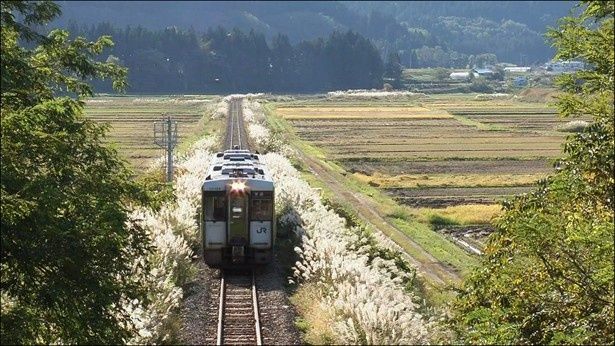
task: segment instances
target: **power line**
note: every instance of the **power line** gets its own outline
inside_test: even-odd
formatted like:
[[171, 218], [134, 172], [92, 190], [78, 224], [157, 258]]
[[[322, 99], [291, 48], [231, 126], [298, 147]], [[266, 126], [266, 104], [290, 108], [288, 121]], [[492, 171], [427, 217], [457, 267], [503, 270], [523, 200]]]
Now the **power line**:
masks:
[[167, 115], [165, 120], [163, 114], [163, 120], [154, 122], [154, 143], [166, 150], [166, 182], [172, 182], [173, 178], [173, 151], [177, 143], [177, 122]]

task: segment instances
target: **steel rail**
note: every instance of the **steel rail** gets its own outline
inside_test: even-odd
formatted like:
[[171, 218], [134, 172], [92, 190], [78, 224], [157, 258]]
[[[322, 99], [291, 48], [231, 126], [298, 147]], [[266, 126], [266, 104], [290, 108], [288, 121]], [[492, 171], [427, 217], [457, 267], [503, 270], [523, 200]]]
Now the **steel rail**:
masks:
[[232, 99], [231, 102], [229, 106], [230, 124], [230, 132], [226, 135], [231, 137], [229, 137], [230, 141], [229, 140], [230, 144], [228, 149], [233, 149], [234, 125], [234, 112], [233, 110], [234, 106], [234, 102]]
[[224, 307], [224, 302], [225, 296], [224, 298], [225, 286], [224, 276], [222, 272], [221, 277], [220, 291], [219, 298], [219, 304], [218, 319], [217, 334], [217, 338], [216, 345], [222, 345], [222, 334], [223, 328], [222, 330], [223, 324], [222, 326]]
[[237, 129], [238, 141], [239, 149], [245, 149], [242, 144], [241, 132], [242, 128], [242, 123], [240, 120], [240, 114], [239, 110], [240, 106], [239, 102], [236, 102], [235, 105], [236, 105], [235, 114], [237, 122]]
[[[258, 345], [262, 345], [262, 341], [257, 289], [254, 270], [250, 271], [250, 287], [251, 293], [248, 299], [247, 292], [242, 295], [241, 289], [247, 289], [247, 287], [242, 287], [241, 279], [246, 279], [246, 276], [234, 276], [235, 281], [240, 280], [234, 284], [230, 274], [226, 279], [226, 273], [222, 270], [221, 277], [216, 345], [222, 345], [229, 342], [234, 343], [246, 344], [254, 342]], [[248, 308], [246, 304], [250, 304], [250, 313], [245, 312]], [[234, 331], [228, 335], [225, 335], [228, 330]], [[254, 324], [251, 323], [253, 318]]]
[[260, 322], [259, 311], [258, 298], [257, 294], [255, 276], [254, 271], [252, 271], [252, 292], [253, 306], [255, 323], [256, 341], [258, 346], [262, 345], [262, 340]]

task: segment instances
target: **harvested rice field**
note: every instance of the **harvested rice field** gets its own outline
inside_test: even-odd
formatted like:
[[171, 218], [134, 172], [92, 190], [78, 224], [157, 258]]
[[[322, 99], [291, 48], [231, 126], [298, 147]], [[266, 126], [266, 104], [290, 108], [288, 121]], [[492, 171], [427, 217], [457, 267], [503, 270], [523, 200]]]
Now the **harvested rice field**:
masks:
[[507, 187], [436, 187], [411, 189], [405, 188], [390, 188], [384, 189], [387, 193], [394, 196], [401, 203], [413, 207], [421, 207], [440, 208], [459, 205], [474, 204], [492, 204], [513, 195], [524, 193], [530, 190], [530, 186], [509, 186]]
[[201, 119], [208, 108], [212, 105], [215, 98], [207, 96], [158, 96], [148, 97], [138, 96], [113, 97], [99, 96], [86, 101], [85, 113], [91, 120], [111, 125], [107, 137], [109, 144], [116, 148], [122, 157], [126, 159], [134, 169], [136, 173], [142, 172], [148, 168], [156, 158], [164, 157], [164, 151], [154, 144], [153, 123], [162, 119], [162, 115], [169, 115], [178, 122], [178, 135], [180, 144], [195, 134], [203, 131], [203, 125]]
[[[298, 138], [319, 149], [324, 155], [324, 159], [336, 162], [355, 180], [378, 189], [414, 213], [442, 215], [426, 221], [432, 222], [435, 230], [457, 234], [465, 228], [472, 230], [480, 229], [480, 236], [488, 233], [491, 217], [498, 214], [496, 204], [514, 195], [525, 193], [552, 170], [553, 161], [561, 154], [561, 146], [567, 133], [557, 130], [570, 120], [558, 118], [556, 110], [544, 104], [521, 102], [512, 97], [488, 100], [476, 95], [424, 95], [411, 100], [378, 100], [353, 106], [338, 99], [317, 99], [278, 103], [274, 109], [275, 114], [289, 123]], [[450, 208], [465, 208], [466, 213], [479, 212], [484, 216], [462, 215], [458, 212], [451, 218], [445, 215]], [[460, 221], [467, 219], [475, 220], [470, 225]], [[440, 225], [441, 219], [446, 219], [447, 227]], [[483, 213], [486, 207], [490, 213]], [[473, 243], [480, 244], [480, 238]]]
[[[466, 116], [469, 121], [456, 118], [442, 110], [424, 111], [409, 111], [405, 114], [399, 107], [392, 111], [384, 110], [380, 107], [374, 108], [372, 112], [363, 111], [354, 113], [352, 108], [320, 107], [316, 113], [301, 107], [291, 110], [284, 108], [278, 114], [290, 121], [300, 137], [327, 151], [332, 159], [343, 161], [366, 161], [376, 163], [380, 160], [403, 160], [412, 162], [428, 160], [479, 160], [489, 159], [530, 160], [535, 159], [546, 160], [557, 156], [561, 150], [560, 146], [565, 134], [555, 130], [555, 126], [561, 123], [554, 115], [535, 114], [497, 119], [493, 120], [493, 116], [484, 116], [478, 115]], [[480, 124], [504, 126], [508, 127], [494, 129], [482, 128]], [[335, 114], [344, 114], [336, 119]]]
[[362, 107], [316, 107], [294, 108], [278, 108], [278, 114], [285, 118], [294, 120], [301, 119], [313, 120], [318, 119], [329, 119], [333, 120], [346, 119], [373, 119], [375, 116], [378, 119], [434, 119], [453, 118], [448, 112], [441, 110], [427, 108], [418, 106], [410, 107]]

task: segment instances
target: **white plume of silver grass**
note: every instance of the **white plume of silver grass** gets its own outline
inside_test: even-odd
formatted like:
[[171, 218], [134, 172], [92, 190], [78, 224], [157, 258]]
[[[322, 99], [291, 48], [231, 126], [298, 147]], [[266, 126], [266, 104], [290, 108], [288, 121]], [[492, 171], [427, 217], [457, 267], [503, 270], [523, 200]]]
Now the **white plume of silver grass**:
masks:
[[198, 245], [198, 228], [195, 217], [200, 198], [200, 187], [204, 179], [213, 155], [212, 149], [216, 143], [216, 138], [207, 137], [193, 144], [186, 153], [177, 157], [174, 193], [177, 201], [164, 204], [157, 213], [140, 207], [132, 211], [130, 219], [139, 221], [141, 226], [146, 229], [154, 250], [147, 259], [150, 264], [150, 270], [145, 272], [139, 264], [145, 263], [146, 259], [136, 258], [132, 276], [147, 288], [150, 303], [147, 309], [137, 300], [129, 301], [125, 299], [121, 303], [122, 310], [129, 315], [136, 330], [132, 339], [125, 341], [130, 344], [143, 344], [167, 342], [170, 336], [173, 311], [179, 307], [183, 294], [181, 287], [187, 280], [192, 269], [191, 260], [193, 256], [192, 248]]
[[351, 99], [379, 99], [386, 98], [384, 99], [395, 98], [416, 98], [427, 97], [427, 95], [423, 93], [415, 93], [408, 91], [386, 91], [374, 89], [369, 90], [363, 89], [356, 89], [354, 90], [350, 89], [345, 91], [340, 90], [336, 91], [328, 92], [326, 97], [333, 99], [342, 99], [346, 98]]
[[248, 128], [248, 132], [250, 133], [250, 137], [254, 140], [256, 144], [260, 146], [264, 146], [268, 140], [270, 136], [269, 130], [265, 127], [259, 124], [253, 123], [249, 123]]
[[[378, 258], [368, 264], [367, 245], [356, 246], [360, 241], [345, 225], [344, 220], [321, 204], [317, 193], [303, 181], [294, 176], [299, 173], [289, 164], [280, 164], [284, 159], [273, 154], [263, 155], [263, 160], [275, 168], [272, 173], [278, 187], [276, 197], [279, 203], [292, 203], [301, 218], [305, 234], [303, 238], [302, 251], [298, 253], [301, 260], [295, 267], [295, 277], [300, 280], [315, 280], [327, 287], [326, 291], [339, 319], [335, 327], [344, 342], [352, 343], [363, 342], [370, 344], [412, 344], [429, 342], [430, 323], [417, 311], [418, 307], [413, 296], [405, 293], [401, 279], [411, 274], [400, 271], [392, 261]], [[289, 171], [276, 175], [282, 168]], [[353, 248], [357, 251], [348, 251]]]
[[513, 95], [506, 93], [495, 93], [491, 94], [479, 94], [475, 96], [475, 100], [486, 100], [503, 99], [507, 99], [512, 98]]
[[265, 93], [249, 93], [245, 94], [231, 94], [224, 97], [224, 99], [230, 101], [230, 100], [239, 99], [252, 99], [259, 98], [265, 95], [263, 94]]
[[164, 102], [165, 100], [164, 98], [154, 97], [138, 97], [140, 98], [136, 98], [132, 99], [132, 103], [141, 103], [160, 102]]
[[286, 145], [279, 136], [273, 136], [267, 126], [266, 118], [261, 104], [258, 100], [244, 99], [243, 106], [243, 115], [244, 119], [247, 123], [247, 128], [248, 134], [257, 145], [262, 149], [266, 151], [273, 151], [281, 153], [287, 156], [291, 156], [293, 153], [290, 147]]
[[220, 102], [216, 103], [213, 109], [209, 111], [211, 114], [210, 118], [213, 119], [221, 119], [226, 117], [227, 115], [230, 100], [225, 97]]
[[193, 253], [182, 236], [174, 233], [170, 225], [171, 221], [166, 218], [169, 214], [164, 212], [155, 214], [149, 210], [138, 209], [131, 213], [131, 218], [141, 220], [141, 225], [147, 230], [153, 249], [147, 259], [150, 265], [149, 271], [137, 270], [133, 272], [134, 278], [139, 277], [139, 281], [147, 290], [150, 303], [146, 310], [138, 300], [127, 302], [122, 302], [122, 307], [130, 317], [136, 329], [135, 334], [127, 343], [138, 344], [164, 342], [166, 338], [166, 326], [171, 316], [171, 311], [179, 306], [182, 295], [181, 285], [191, 265], [190, 260]]
[[419, 307], [414, 296], [404, 292], [403, 279], [412, 275], [399, 270], [392, 260], [376, 258], [369, 264], [368, 256], [367, 239], [362, 239], [352, 230], [347, 228], [343, 219], [323, 205], [318, 194], [304, 181], [298, 178], [298, 173], [286, 158], [276, 153], [261, 155], [261, 160], [267, 164], [276, 183], [276, 206], [277, 210], [293, 209], [297, 212], [304, 233], [301, 252], [297, 252], [300, 260], [294, 267], [295, 279], [301, 281], [313, 281], [321, 285], [338, 319], [335, 328], [344, 343], [395, 344], [407, 344], [428, 343], [431, 323], [417, 311]]

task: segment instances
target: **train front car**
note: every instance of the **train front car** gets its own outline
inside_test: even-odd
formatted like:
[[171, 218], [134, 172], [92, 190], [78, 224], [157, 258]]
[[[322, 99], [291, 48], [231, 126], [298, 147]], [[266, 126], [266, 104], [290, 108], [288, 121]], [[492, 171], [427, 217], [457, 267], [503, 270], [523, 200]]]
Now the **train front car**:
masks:
[[204, 259], [207, 264], [214, 267], [256, 264], [265, 264], [271, 262], [275, 235], [274, 200], [274, 185], [264, 165], [260, 164], [257, 154], [253, 154], [246, 150], [228, 150], [223, 153], [218, 153], [202, 187], [202, 197], [201, 230]]

